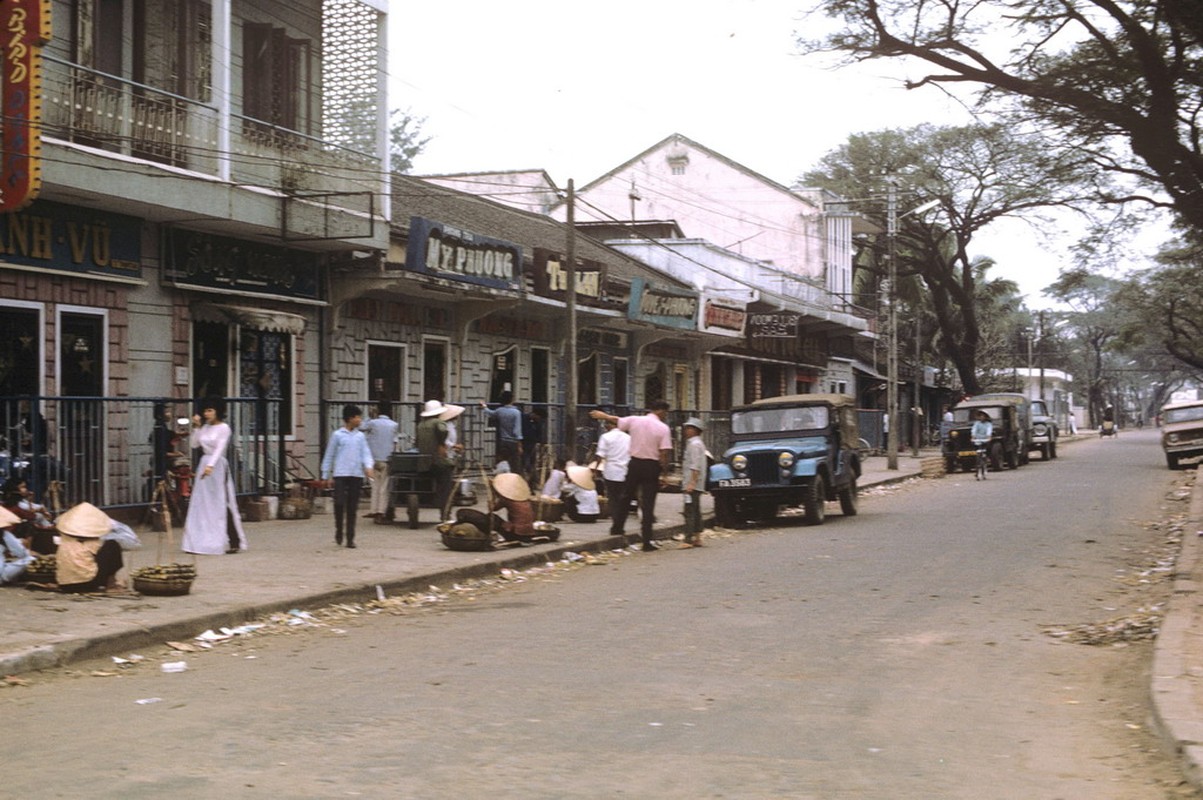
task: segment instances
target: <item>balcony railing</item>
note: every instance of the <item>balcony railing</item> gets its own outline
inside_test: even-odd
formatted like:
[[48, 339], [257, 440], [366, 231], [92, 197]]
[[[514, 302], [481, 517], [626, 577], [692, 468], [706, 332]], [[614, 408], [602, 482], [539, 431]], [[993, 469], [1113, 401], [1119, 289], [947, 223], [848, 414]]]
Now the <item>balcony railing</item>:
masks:
[[231, 183], [260, 186], [291, 194], [319, 193], [329, 196], [331, 204], [360, 212], [371, 212], [372, 193], [378, 191], [382, 162], [380, 158], [261, 121], [231, 115], [229, 153], [219, 150], [221, 116], [215, 106], [45, 55], [43, 85], [43, 127], [45, 135], [218, 177], [223, 161], [228, 163]]

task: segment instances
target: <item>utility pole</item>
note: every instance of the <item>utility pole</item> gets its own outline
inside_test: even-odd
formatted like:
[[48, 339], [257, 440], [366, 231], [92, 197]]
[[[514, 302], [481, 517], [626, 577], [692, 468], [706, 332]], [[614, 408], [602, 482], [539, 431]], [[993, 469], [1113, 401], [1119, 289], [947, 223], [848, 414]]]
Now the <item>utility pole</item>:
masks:
[[898, 431], [898, 345], [897, 322], [897, 276], [896, 253], [897, 223], [897, 186], [893, 176], [889, 176], [887, 180], [888, 248], [888, 290], [887, 294], [889, 343], [887, 354], [887, 466], [888, 470], [899, 470], [898, 457], [899, 444]]
[[577, 359], [576, 279], [575, 262], [575, 197], [574, 180], [570, 178], [567, 185], [566, 246], [566, 282], [568, 322], [567, 349], [566, 359], [567, 365], [565, 409], [565, 440], [570, 459], [576, 460], [576, 429], [578, 386]]
[[913, 409], [911, 415], [913, 422], [912, 445], [912, 457], [919, 458], [920, 454], [922, 431], [922, 423], [926, 419], [921, 414], [921, 377], [922, 373], [921, 366], [921, 319], [917, 309], [913, 310], [915, 325], [915, 356], [913, 368], [914, 372], [913, 379]]

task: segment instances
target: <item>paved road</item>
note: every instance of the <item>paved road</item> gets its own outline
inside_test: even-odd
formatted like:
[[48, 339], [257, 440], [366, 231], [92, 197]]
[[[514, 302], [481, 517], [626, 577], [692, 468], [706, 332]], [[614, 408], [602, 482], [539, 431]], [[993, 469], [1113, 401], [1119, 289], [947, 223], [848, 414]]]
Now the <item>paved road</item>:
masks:
[[[959, 475], [865, 500], [856, 520], [832, 515], [823, 528], [779, 527], [714, 539], [706, 549], [625, 556], [606, 564], [529, 580], [500, 592], [476, 594], [435, 611], [347, 620], [289, 635], [247, 638], [188, 658], [187, 673], [161, 673], [162, 652], [148, 653], [151, 662], [114, 677], [88, 677], [101, 663], [6, 694], [6, 717], [19, 722], [5, 749], [4, 787], [16, 796], [160, 797], [667, 798], [1071, 798], [1149, 800], [1188, 796], [1146, 726], [1149, 645], [1086, 648], [1044, 631], [1124, 614], [1155, 592], [1137, 574], [1158, 555], [1163, 533], [1144, 523], [1161, 515], [1171, 481], [1154, 446], [1136, 436], [1066, 447], [1062, 458], [977, 482]], [[44, 758], [90, 725], [100, 734], [78, 738], [62, 770]]]

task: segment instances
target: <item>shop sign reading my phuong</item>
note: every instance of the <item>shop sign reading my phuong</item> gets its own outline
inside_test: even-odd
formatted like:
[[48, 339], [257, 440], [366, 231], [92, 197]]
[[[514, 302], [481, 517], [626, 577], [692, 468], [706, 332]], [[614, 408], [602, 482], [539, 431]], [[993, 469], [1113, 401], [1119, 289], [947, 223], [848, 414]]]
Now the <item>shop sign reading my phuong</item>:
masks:
[[466, 282], [489, 287], [517, 291], [521, 290], [521, 248], [517, 244], [484, 236], [436, 221], [411, 216], [405, 269], [435, 277]]

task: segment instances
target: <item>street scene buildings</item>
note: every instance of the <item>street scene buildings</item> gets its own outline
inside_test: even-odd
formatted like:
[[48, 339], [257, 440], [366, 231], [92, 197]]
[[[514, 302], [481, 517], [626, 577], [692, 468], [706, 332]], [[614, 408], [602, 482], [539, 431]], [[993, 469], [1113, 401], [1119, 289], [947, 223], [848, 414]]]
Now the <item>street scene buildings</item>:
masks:
[[[865, 436], [878, 436], [884, 388], [875, 312], [852, 305], [853, 236], [870, 232], [837, 196], [783, 186], [677, 133], [581, 187], [572, 199], [540, 169], [422, 178], [389, 174], [387, 159], [385, 0], [306, 2], [23, 0], [10, 5], [41, 25], [26, 32], [41, 93], [13, 114], [40, 148], [6, 162], [6, 181], [25, 174], [29, 190], [5, 197], [0, 229], [0, 420], [7, 458], [29, 462], [38, 492], [61, 479], [65, 505], [84, 500], [109, 508], [146, 502], [154, 425], [192, 415], [198, 398], [226, 397], [234, 436], [239, 495], [278, 495], [291, 478], [310, 473], [343, 403], [392, 402], [405, 445], [426, 399], [475, 405], [511, 391], [522, 406], [544, 411], [548, 442], [573, 458], [592, 444], [587, 410], [602, 405], [624, 413], [663, 397], [681, 418], [697, 414], [721, 427], [727, 408], [768, 396], [819, 391], [852, 394], [866, 413]], [[463, 432], [485, 464], [492, 454], [482, 415], [467, 414]], [[940, 394], [928, 390], [918, 402], [935, 409]]]

